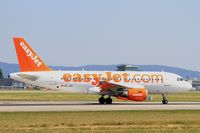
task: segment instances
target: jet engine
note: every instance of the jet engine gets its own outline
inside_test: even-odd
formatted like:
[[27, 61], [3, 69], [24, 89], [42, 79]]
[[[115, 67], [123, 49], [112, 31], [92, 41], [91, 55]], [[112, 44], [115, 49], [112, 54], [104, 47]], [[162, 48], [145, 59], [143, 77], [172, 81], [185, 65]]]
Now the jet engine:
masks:
[[122, 92], [117, 98], [122, 100], [126, 100], [139, 101], [145, 101], [147, 99], [148, 93], [146, 89], [142, 88], [128, 88], [128, 89]]

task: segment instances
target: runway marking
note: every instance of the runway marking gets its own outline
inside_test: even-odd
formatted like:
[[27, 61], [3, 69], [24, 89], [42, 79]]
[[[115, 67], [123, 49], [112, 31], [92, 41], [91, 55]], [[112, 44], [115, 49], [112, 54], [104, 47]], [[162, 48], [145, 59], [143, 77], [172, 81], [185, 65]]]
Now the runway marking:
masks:
[[103, 111], [122, 110], [200, 110], [200, 102], [170, 102], [169, 104], [165, 105], [164, 105], [159, 102], [114, 102], [113, 104], [109, 105], [103, 104], [105, 105], [100, 105], [99, 103], [91, 101], [0, 101], [0, 112], [12, 112], [31, 111]]

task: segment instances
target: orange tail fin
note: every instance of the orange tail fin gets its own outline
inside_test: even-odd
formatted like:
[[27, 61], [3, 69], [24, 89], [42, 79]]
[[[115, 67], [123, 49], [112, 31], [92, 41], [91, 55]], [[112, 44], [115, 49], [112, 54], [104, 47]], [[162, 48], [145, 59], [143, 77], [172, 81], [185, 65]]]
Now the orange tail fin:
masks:
[[47, 66], [36, 53], [28, 44], [23, 38], [20, 38], [17, 37], [13, 38], [14, 43], [18, 59], [20, 70], [21, 72], [36, 71], [51, 71], [52, 69]]

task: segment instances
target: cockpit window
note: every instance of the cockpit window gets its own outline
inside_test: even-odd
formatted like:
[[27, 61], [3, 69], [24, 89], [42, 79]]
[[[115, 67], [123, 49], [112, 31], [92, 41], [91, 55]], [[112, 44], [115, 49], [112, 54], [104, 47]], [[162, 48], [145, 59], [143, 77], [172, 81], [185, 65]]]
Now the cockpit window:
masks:
[[182, 78], [177, 78], [177, 81], [184, 81], [184, 79]]

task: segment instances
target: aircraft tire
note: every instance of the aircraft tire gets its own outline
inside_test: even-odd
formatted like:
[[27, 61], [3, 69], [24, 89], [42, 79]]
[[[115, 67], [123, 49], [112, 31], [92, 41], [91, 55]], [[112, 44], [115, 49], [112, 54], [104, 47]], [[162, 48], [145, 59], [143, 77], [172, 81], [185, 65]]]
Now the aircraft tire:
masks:
[[102, 104], [103, 104], [107, 101], [106, 100], [104, 97], [100, 97], [99, 99], [99, 103]]
[[112, 100], [109, 96], [107, 99], [106, 97], [106, 104], [112, 104]]
[[162, 103], [164, 104], [168, 104], [168, 100], [163, 100]]

